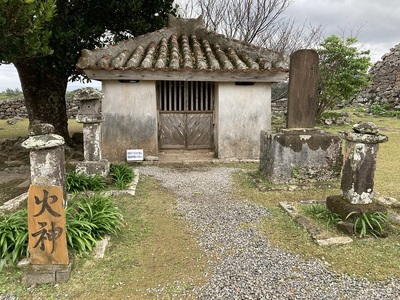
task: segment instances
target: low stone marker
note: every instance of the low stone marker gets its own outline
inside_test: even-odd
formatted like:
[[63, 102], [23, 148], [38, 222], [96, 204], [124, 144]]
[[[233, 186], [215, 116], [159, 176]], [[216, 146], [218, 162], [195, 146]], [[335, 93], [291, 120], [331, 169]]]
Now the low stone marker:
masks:
[[104, 121], [101, 113], [101, 99], [103, 98], [103, 94], [95, 89], [91, 88], [84, 88], [79, 90], [74, 94], [73, 99], [81, 101], [81, 106], [79, 114], [76, 117], [76, 121], [83, 124], [84, 152], [84, 161], [77, 165], [76, 170], [87, 175], [93, 175], [98, 174], [104, 177], [108, 176], [110, 163], [106, 160], [102, 159], [101, 142], [101, 123]]
[[376, 166], [376, 160], [379, 144], [388, 141], [388, 137], [379, 133], [378, 127], [373, 122], [362, 122], [353, 126], [353, 132], [343, 132], [339, 133], [340, 137], [345, 140], [344, 161], [341, 183], [342, 196], [352, 204], [367, 204], [372, 202], [372, 198], [374, 194], [374, 177]]
[[341, 182], [341, 195], [331, 196], [327, 197], [327, 206], [332, 212], [338, 213], [344, 220], [350, 212], [354, 212], [363, 213], [377, 211], [386, 211], [385, 207], [379, 203], [373, 201], [374, 195], [374, 177], [376, 166], [376, 160], [379, 144], [388, 141], [388, 137], [379, 133], [378, 127], [373, 122], [362, 122], [353, 126], [353, 132], [340, 132], [339, 136], [345, 140], [345, 151]]
[[47, 283], [55, 283], [66, 282], [69, 278], [72, 264], [69, 260], [67, 249], [66, 232], [66, 223], [64, 209], [66, 203], [65, 180], [65, 171], [64, 140], [61, 136], [54, 134], [54, 127], [49, 124], [45, 124], [38, 122], [34, 122], [29, 128], [30, 137], [22, 143], [23, 147], [30, 150], [31, 177], [31, 184], [28, 195], [28, 227], [30, 262], [27, 268], [24, 280], [27, 285]]

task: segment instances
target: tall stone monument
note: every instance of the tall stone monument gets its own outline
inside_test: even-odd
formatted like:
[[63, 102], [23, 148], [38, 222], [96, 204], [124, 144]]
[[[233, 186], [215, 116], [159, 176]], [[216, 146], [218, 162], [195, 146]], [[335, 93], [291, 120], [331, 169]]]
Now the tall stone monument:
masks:
[[260, 141], [260, 172], [266, 176], [271, 183], [298, 183], [333, 180], [340, 176], [342, 158], [341, 151], [341, 139], [336, 135], [314, 128], [316, 113], [318, 105], [317, 92], [318, 70], [318, 54], [313, 50], [306, 49], [294, 52], [290, 58], [289, 88], [288, 97], [287, 128], [277, 132], [269, 131], [262, 131]]
[[287, 124], [287, 128], [313, 128], [315, 125], [315, 118], [318, 106], [317, 92], [318, 72], [318, 66], [319, 60], [317, 52], [309, 49], [295, 51], [291, 56], [290, 61], [289, 86], [288, 93]]

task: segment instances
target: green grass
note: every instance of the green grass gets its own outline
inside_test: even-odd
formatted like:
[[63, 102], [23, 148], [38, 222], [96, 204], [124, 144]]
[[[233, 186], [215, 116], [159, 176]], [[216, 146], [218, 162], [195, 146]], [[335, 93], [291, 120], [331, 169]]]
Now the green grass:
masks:
[[[7, 124], [7, 120], [0, 120], [0, 139], [4, 138], [9, 139], [13, 139], [19, 137], [28, 137], [28, 129], [29, 123], [28, 119], [19, 120], [16, 124], [12, 125]], [[78, 132], [82, 132], [82, 127], [84, 126], [80, 123], [77, 123], [74, 119], [70, 119], [68, 122], [69, 132], [72, 137], [72, 133]]]
[[[210, 272], [204, 253], [198, 248], [194, 234], [188, 230], [185, 223], [176, 210], [176, 200], [174, 196], [160, 186], [158, 182], [149, 177], [142, 177], [136, 191], [136, 196], [120, 196], [114, 199], [123, 216], [125, 225], [118, 235], [112, 237], [104, 259], [98, 260], [91, 257], [76, 257], [71, 278], [67, 283], [55, 286], [46, 284], [37, 286], [30, 290], [20, 283], [23, 275], [21, 271], [13, 268], [8, 268], [0, 272], [0, 296], [11, 293], [21, 299], [170, 299], [175, 295], [175, 299], [194, 299], [182, 294], [193, 290], [193, 285], [200, 285], [205, 283], [205, 274]], [[160, 285], [167, 288], [159, 295], [152, 293], [150, 289], [157, 289]]]

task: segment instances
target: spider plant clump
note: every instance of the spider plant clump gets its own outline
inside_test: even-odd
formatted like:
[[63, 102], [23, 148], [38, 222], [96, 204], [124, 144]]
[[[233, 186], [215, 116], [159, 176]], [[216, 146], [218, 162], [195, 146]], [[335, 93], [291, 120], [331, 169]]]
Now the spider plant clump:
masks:
[[66, 188], [68, 193], [76, 193], [84, 191], [99, 191], [105, 188], [107, 184], [105, 178], [97, 174], [92, 176], [88, 176], [82, 173], [81, 173], [75, 171], [67, 173], [66, 178]]
[[353, 224], [353, 230], [355, 234], [362, 238], [366, 237], [367, 235], [371, 235], [375, 237], [382, 236], [382, 235], [388, 224], [387, 214], [377, 211], [375, 212], [366, 212], [364, 213], [352, 212], [347, 215], [346, 220], [348, 219], [352, 220]]
[[134, 177], [134, 173], [132, 168], [125, 164], [111, 164], [110, 169], [110, 174], [112, 178], [113, 184], [119, 189], [125, 189], [128, 185], [133, 179]]

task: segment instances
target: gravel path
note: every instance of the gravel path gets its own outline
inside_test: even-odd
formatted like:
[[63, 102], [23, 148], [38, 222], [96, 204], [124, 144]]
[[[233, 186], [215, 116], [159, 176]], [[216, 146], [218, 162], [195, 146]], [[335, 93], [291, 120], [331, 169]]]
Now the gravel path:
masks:
[[146, 166], [139, 169], [141, 174], [154, 176], [168, 189], [177, 195], [178, 209], [184, 213], [187, 223], [199, 236], [199, 243], [209, 257], [213, 270], [206, 285], [195, 289], [196, 297], [200, 299], [341, 299], [400, 299], [400, 281], [396, 279], [385, 283], [372, 284], [365, 279], [353, 279], [346, 275], [341, 275], [330, 272], [326, 269], [322, 261], [317, 259], [306, 261], [288, 252], [269, 244], [267, 240], [260, 235], [255, 227], [262, 217], [269, 216], [268, 210], [260, 206], [230, 198], [230, 192], [232, 188], [231, 174], [235, 169], [220, 167], [216, 168], [206, 167], [199, 167], [187, 169], [179, 168], [162, 168], [154, 166]]

